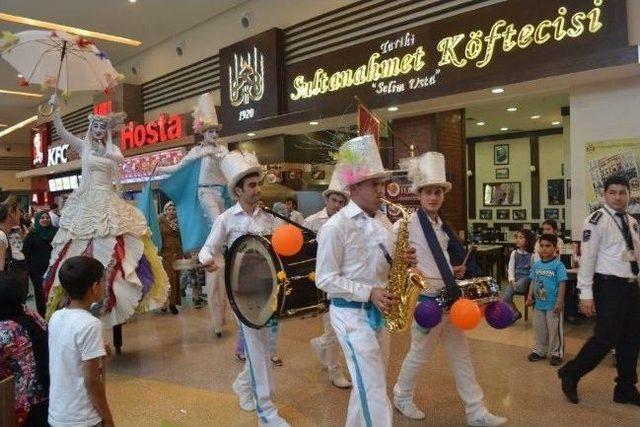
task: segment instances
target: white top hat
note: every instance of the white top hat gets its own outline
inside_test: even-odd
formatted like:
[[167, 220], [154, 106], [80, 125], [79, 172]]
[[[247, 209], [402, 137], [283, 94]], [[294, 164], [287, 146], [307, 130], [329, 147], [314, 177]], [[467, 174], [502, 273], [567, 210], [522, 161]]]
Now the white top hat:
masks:
[[350, 186], [370, 179], [379, 178], [387, 179], [391, 174], [391, 171], [385, 170], [375, 141], [373, 135], [364, 135], [349, 140], [340, 147], [338, 154], [338, 161], [336, 165], [335, 173], [337, 173], [342, 186], [346, 188]]
[[348, 200], [350, 196], [349, 191], [344, 188], [341, 183], [339, 179], [338, 173], [334, 170], [332, 174], [331, 179], [329, 185], [327, 189], [323, 191], [322, 195], [325, 200], [329, 197], [330, 194], [338, 194], [344, 196]]
[[412, 159], [408, 163], [408, 177], [412, 183], [411, 191], [418, 193], [421, 188], [428, 186], [439, 186], [444, 188], [445, 192], [449, 192], [452, 188], [452, 184], [446, 180], [445, 158], [443, 154], [436, 152], [427, 152], [420, 156]]
[[213, 95], [210, 91], [201, 95], [198, 100], [198, 105], [195, 107], [192, 115], [194, 119], [193, 126], [194, 132], [201, 133], [209, 129], [214, 129], [218, 130], [222, 128], [218, 121]]
[[239, 181], [246, 176], [253, 173], [259, 173], [262, 177], [263, 168], [259, 163], [256, 156], [252, 153], [234, 150], [224, 155], [220, 163], [220, 168], [228, 183], [229, 191], [234, 198], [236, 198], [234, 188]]

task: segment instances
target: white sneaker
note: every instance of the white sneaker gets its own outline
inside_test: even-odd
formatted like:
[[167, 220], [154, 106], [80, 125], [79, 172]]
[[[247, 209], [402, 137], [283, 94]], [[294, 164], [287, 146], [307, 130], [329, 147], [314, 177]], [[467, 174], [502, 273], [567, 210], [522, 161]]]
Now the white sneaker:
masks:
[[342, 369], [338, 367], [337, 369], [330, 370], [329, 377], [333, 385], [338, 388], [345, 389], [351, 388], [352, 384], [345, 376], [342, 371]]
[[278, 418], [276, 418], [271, 421], [267, 423], [265, 423], [259, 422], [259, 426], [262, 427], [290, 427], [290, 425], [286, 420], [279, 416], [276, 417]]
[[249, 412], [256, 411], [256, 406], [255, 401], [252, 395], [248, 395], [240, 390], [239, 386], [235, 380], [232, 385], [232, 389], [239, 399], [239, 405], [242, 410]]
[[487, 427], [498, 426], [502, 425], [507, 422], [507, 418], [494, 415], [488, 412], [487, 412], [482, 416], [477, 418], [469, 419], [467, 424], [472, 427]]
[[424, 419], [426, 417], [425, 413], [418, 408], [412, 401], [406, 402], [398, 402], [395, 398], [393, 403], [395, 408], [401, 413], [405, 416], [411, 419], [418, 420]]
[[310, 344], [314, 353], [315, 353], [322, 367], [322, 369], [327, 369], [326, 362], [326, 349], [322, 345], [319, 337], [317, 337], [310, 340]]

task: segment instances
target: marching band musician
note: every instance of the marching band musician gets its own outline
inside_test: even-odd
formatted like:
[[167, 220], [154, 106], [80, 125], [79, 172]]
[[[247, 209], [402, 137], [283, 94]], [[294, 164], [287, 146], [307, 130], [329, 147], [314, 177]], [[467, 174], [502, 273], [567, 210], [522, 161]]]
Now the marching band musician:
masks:
[[[388, 253], [386, 246], [389, 240], [390, 222], [380, 210], [384, 188], [384, 181], [391, 174], [384, 169], [373, 135], [365, 135], [347, 141], [340, 147], [336, 169], [343, 186], [349, 189], [351, 200], [346, 206], [327, 221], [320, 232], [316, 267], [317, 287], [326, 292], [331, 301], [330, 314], [331, 322], [346, 357], [348, 368], [354, 383], [351, 393], [346, 421], [347, 426], [391, 426], [392, 422], [392, 410], [386, 387], [386, 369], [389, 353], [389, 332], [384, 328], [381, 313], [386, 313], [397, 304], [397, 298], [386, 290], [389, 272]], [[409, 263], [415, 262], [415, 254], [408, 250], [404, 255]]]
[[[229, 190], [237, 201], [235, 205], [224, 212], [217, 218], [205, 243], [199, 254], [199, 259], [208, 271], [218, 271], [222, 265], [221, 257], [224, 247], [230, 247], [236, 239], [245, 234], [269, 235], [277, 224], [275, 217], [264, 212], [257, 206], [261, 195], [262, 168], [253, 154], [232, 151], [222, 159], [220, 167], [229, 183]], [[260, 426], [279, 427], [290, 426], [287, 422], [279, 416], [277, 409], [272, 400], [272, 395], [275, 389], [272, 376], [269, 345], [269, 328], [253, 329], [238, 322], [244, 339], [246, 360], [244, 368], [237, 377], [232, 386], [233, 391], [238, 395], [240, 407], [246, 411], [256, 410]]]
[[[338, 359], [340, 353], [339, 344], [334, 330], [331, 325], [331, 321], [328, 311], [322, 315], [324, 333], [320, 336], [312, 339], [310, 343], [312, 348], [320, 361], [323, 367], [328, 370], [330, 380], [333, 385], [339, 388], [351, 388], [351, 383], [344, 375], [342, 368]], [[346, 205], [349, 195], [347, 191], [343, 190], [339, 182], [337, 173], [333, 173], [329, 186], [323, 193], [323, 197], [326, 205], [322, 210], [306, 218], [302, 226], [309, 228], [317, 234], [328, 219], [338, 212]]]
[[[412, 183], [412, 190], [420, 197], [420, 210], [410, 215], [408, 227], [410, 244], [417, 249], [418, 270], [428, 278], [431, 289], [422, 292], [420, 299], [435, 298], [443, 287], [455, 286], [455, 278], [462, 279], [465, 275], [466, 267], [462, 265], [452, 266], [449, 251], [452, 245], [462, 245], [450, 229], [439, 216], [438, 212], [444, 200], [444, 194], [452, 189], [452, 184], [446, 180], [444, 156], [440, 153], [428, 152], [413, 160], [409, 168], [409, 178]], [[497, 426], [506, 423], [506, 418], [491, 414], [484, 405], [482, 390], [476, 380], [472, 364], [467, 340], [464, 332], [453, 325], [450, 321], [449, 316], [445, 314], [438, 325], [428, 330], [420, 327], [414, 319], [411, 330], [411, 347], [402, 365], [396, 384], [393, 389], [395, 408], [408, 418], [415, 419], [425, 419], [425, 413], [418, 408], [413, 401], [415, 385], [421, 368], [428, 360], [442, 337], [447, 353], [453, 372], [458, 392], [465, 404], [465, 411], [469, 426]], [[398, 233], [391, 233], [394, 238]]]

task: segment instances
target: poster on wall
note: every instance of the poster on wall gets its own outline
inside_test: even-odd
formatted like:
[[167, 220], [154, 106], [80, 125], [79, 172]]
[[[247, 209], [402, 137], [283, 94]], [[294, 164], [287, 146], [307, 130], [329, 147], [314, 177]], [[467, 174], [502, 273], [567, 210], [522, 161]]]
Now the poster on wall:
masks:
[[629, 180], [631, 191], [628, 212], [635, 215], [640, 215], [640, 163], [640, 138], [622, 140], [604, 141], [589, 143], [585, 146], [586, 173], [585, 198], [589, 212], [593, 212], [602, 206], [605, 180], [611, 176], [618, 175], [623, 175]]
[[[408, 178], [406, 172], [394, 172], [390, 179], [387, 183], [385, 189], [385, 197], [392, 202], [403, 206], [408, 209], [409, 214], [417, 211], [420, 206], [419, 199], [415, 193], [411, 191], [411, 183]], [[392, 207], [386, 208], [385, 206], [387, 215], [390, 221], [394, 222], [401, 218], [401, 213], [399, 210]]]

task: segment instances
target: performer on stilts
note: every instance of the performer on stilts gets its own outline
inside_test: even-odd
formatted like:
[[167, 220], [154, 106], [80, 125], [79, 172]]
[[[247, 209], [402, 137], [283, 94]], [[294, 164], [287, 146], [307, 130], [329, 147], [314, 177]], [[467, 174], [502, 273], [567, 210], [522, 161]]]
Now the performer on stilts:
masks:
[[[209, 226], [213, 225], [218, 216], [233, 204], [227, 188], [227, 181], [220, 169], [220, 161], [228, 152], [227, 146], [218, 139], [218, 132], [222, 126], [218, 122], [212, 93], [205, 93], [199, 97], [198, 105], [194, 110], [194, 131], [203, 138], [200, 144], [191, 149], [183, 159], [178, 164], [171, 166], [159, 166], [156, 170], [156, 174], [173, 174], [191, 162], [201, 159], [197, 193], [200, 204], [209, 221]], [[215, 272], [205, 272], [205, 278], [209, 309], [214, 331], [219, 338], [222, 334], [223, 327], [226, 323], [226, 308], [224, 290], [224, 274], [222, 270]]]
[[[323, 326], [323, 335], [312, 339], [310, 343], [323, 368], [328, 370], [330, 380], [333, 385], [339, 388], [351, 388], [351, 383], [345, 376], [339, 361], [341, 352], [336, 334], [332, 326], [329, 312], [322, 314]], [[349, 193], [342, 188], [338, 178], [338, 174], [334, 172], [331, 178], [329, 186], [323, 193], [323, 197], [325, 201], [325, 208], [305, 219], [303, 226], [308, 228], [317, 233], [319, 232], [326, 222], [346, 205], [349, 199]]]
[[[420, 198], [420, 209], [409, 217], [408, 227], [410, 244], [417, 249], [418, 270], [426, 277], [439, 279], [430, 279], [429, 284], [433, 286], [427, 291], [423, 291], [420, 300], [436, 297], [443, 287], [455, 286], [455, 278], [462, 279], [465, 275], [466, 266], [462, 265], [452, 265], [453, 257], [449, 253], [464, 252], [464, 248], [451, 249], [455, 245], [462, 246], [455, 235], [439, 216], [438, 212], [444, 200], [445, 193], [451, 190], [452, 184], [446, 180], [444, 156], [440, 153], [428, 152], [418, 158], [414, 159], [409, 168], [409, 178], [412, 183], [412, 189]], [[477, 382], [471, 361], [468, 343], [464, 332], [453, 325], [450, 320], [448, 314], [444, 314], [441, 322], [436, 326], [428, 330], [420, 327], [414, 320], [411, 329], [411, 347], [401, 367], [398, 379], [393, 390], [395, 407], [406, 417], [414, 419], [424, 419], [426, 415], [413, 402], [413, 391], [421, 369], [442, 339], [452, 368], [458, 392], [465, 404], [466, 417], [469, 426], [496, 426], [506, 423], [506, 418], [493, 415], [489, 412], [484, 404], [482, 390]]]
[[[262, 168], [253, 154], [232, 151], [222, 158], [220, 167], [229, 184], [229, 191], [238, 202], [219, 216], [214, 223], [206, 242], [199, 254], [200, 261], [210, 272], [216, 272], [222, 268], [224, 248], [229, 248], [237, 238], [245, 234], [270, 235], [279, 222], [276, 218], [258, 208], [261, 192]], [[270, 328], [255, 329], [238, 322], [244, 339], [246, 360], [244, 368], [233, 383], [232, 388], [239, 398], [239, 406], [246, 411], [256, 411], [260, 426], [286, 427], [290, 425], [279, 414], [272, 400], [275, 389], [270, 358], [269, 343]]]
[[167, 298], [169, 282], [145, 219], [141, 212], [123, 199], [120, 194], [119, 171], [120, 164], [124, 159], [117, 145], [112, 143], [112, 131], [124, 119], [123, 114], [89, 115], [89, 126], [84, 139], [78, 138], [64, 128], [57, 105], [57, 98], [54, 94], [49, 103], [54, 107], [53, 122], [58, 133], [64, 141], [80, 153], [82, 164], [82, 179], [79, 187], [69, 196], [61, 213], [58, 231], [52, 243], [53, 248], [49, 269], [45, 277], [44, 287], [48, 298], [47, 317], [68, 303], [68, 299], [58, 280], [58, 269], [67, 258], [79, 255], [91, 256], [105, 265], [105, 298], [99, 313], [106, 326], [114, 326], [122, 324], [136, 312], [141, 312], [162, 307]]
[[[316, 283], [318, 288], [325, 291], [331, 301], [330, 312], [331, 323], [342, 347], [353, 383], [345, 426], [377, 426], [386, 427], [392, 425], [392, 408], [387, 393], [386, 372], [389, 354], [389, 332], [384, 327], [382, 313], [386, 313], [398, 303], [398, 299], [386, 290], [390, 269], [387, 246], [390, 239], [391, 223], [380, 210], [384, 193], [384, 182], [391, 174], [384, 169], [373, 135], [367, 135], [348, 140], [340, 147], [336, 169], [343, 186], [349, 190], [351, 199], [347, 205], [327, 221], [319, 234], [316, 270]], [[415, 256], [410, 250], [403, 254], [410, 265], [415, 262]]]

